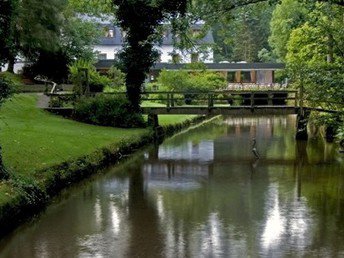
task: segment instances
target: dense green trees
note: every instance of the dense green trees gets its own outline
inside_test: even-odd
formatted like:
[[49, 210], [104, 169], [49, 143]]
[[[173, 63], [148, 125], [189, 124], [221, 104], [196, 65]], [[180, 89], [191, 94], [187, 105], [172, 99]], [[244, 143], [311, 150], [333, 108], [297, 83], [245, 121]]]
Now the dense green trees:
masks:
[[20, 56], [24, 58], [32, 64], [26, 69], [26, 73], [34, 75], [40, 74], [45, 75], [54, 80], [60, 81], [67, 77], [67, 64], [78, 58], [93, 58], [92, 46], [96, 41], [99, 34], [95, 24], [91, 22], [87, 22], [79, 18], [75, 11], [75, 6], [66, 0], [49, 0], [45, 1], [33, 0], [10, 0], [1, 2], [0, 20], [1, 24], [0, 56], [1, 64], [9, 62], [9, 71], [13, 73], [13, 67], [16, 57]]
[[280, 4], [277, 5], [273, 12], [273, 13], [270, 25], [271, 27], [271, 34], [269, 38], [269, 43], [272, 48], [274, 53], [280, 61], [284, 61], [287, 53], [287, 44], [291, 34], [292, 30], [296, 28], [305, 22], [306, 18], [307, 10], [303, 4], [297, 0], [282, 0]]
[[241, 7], [232, 12], [229, 13], [215, 22], [213, 26], [213, 32], [215, 43], [215, 61], [240, 61], [255, 62], [260, 61], [259, 52], [263, 49], [269, 49], [268, 38], [270, 32], [269, 27], [273, 6], [266, 3], [259, 3], [259, 4]]
[[15, 38], [16, 18], [18, 14], [18, 6], [19, 0], [5, 0], [0, 2], [0, 65], [2, 65], [10, 60], [15, 50], [15, 44], [13, 44]]
[[[306, 96], [309, 101], [308, 105], [320, 106], [326, 108], [338, 110], [343, 109], [344, 97], [344, 91], [343, 87], [344, 77], [344, 11], [342, 7], [325, 3], [317, 3], [309, 13], [305, 22], [291, 32], [287, 47], [286, 61], [290, 76], [294, 80], [294, 84], [297, 88], [301, 85], [306, 89]], [[316, 120], [321, 121], [331, 126], [344, 128], [343, 121], [344, 117], [332, 116], [326, 115]]]

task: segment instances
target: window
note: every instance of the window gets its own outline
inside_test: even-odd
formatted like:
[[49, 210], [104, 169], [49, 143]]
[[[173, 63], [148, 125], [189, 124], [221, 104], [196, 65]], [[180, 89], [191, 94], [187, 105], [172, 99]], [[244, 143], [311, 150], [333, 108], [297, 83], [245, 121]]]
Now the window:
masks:
[[172, 61], [175, 65], [176, 64], [181, 62], [181, 56], [179, 54], [175, 53], [173, 53], [172, 56]]
[[109, 37], [113, 38], [115, 36], [115, 32], [114, 29], [110, 28], [107, 26], [103, 28], [104, 30], [104, 35], [105, 37]]
[[252, 82], [251, 81], [251, 73], [248, 71], [241, 71], [241, 82], [246, 83]]
[[192, 32], [193, 37], [199, 37], [201, 34], [201, 30], [197, 29], [193, 29]]
[[106, 60], [107, 58], [107, 54], [105, 53], [99, 53], [98, 56], [98, 60]]
[[199, 61], [199, 54], [197, 53], [192, 53], [191, 56], [191, 63], [195, 63]]

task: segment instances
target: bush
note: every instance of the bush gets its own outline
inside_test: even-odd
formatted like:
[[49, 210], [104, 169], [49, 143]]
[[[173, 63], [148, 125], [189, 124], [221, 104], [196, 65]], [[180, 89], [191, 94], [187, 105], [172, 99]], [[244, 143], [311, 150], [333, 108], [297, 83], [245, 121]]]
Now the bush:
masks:
[[131, 106], [128, 100], [124, 97], [100, 95], [95, 96], [97, 97], [83, 98], [78, 101], [75, 106], [75, 113], [74, 115], [77, 120], [84, 122], [98, 125], [129, 128], [138, 127], [145, 127], [145, 123], [143, 118], [141, 114], [136, 113], [132, 112]]
[[164, 86], [168, 91], [178, 91], [184, 93], [185, 101], [186, 104], [191, 104], [193, 99], [197, 97], [204, 97], [206, 96], [197, 95], [191, 93], [199, 93], [217, 90], [220, 89], [224, 89], [227, 85], [226, 79], [224, 75], [219, 73], [203, 70], [199, 70], [190, 72], [185, 70], [172, 71], [162, 70], [157, 80], [159, 84]]
[[125, 87], [125, 74], [120, 70], [114, 66], [111, 66], [107, 74], [111, 81], [111, 87], [114, 88], [115, 91], [124, 87]]
[[80, 70], [83, 69], [87, 69], [89, 78], [89, 83], [90, 91], [93, 92], [101, 92], [103, 91], [105, 87], [109, 87], [111, 84], [111, 79], [105, 76], [100, 75], [96, 70], [92, 63], [92, 62], [84, 60], [81, 59], [76, 61], [71, 65], [69, 67], [70, 75], [70, 79], [74, 85], [74, 91], [80, 95], [84, 92], [83, 87], [85, 85], [86, 81], [85, 74]]
[[215, 72], [205, 71], [206, 70], [189, 72], [185, 70], [173, 71], [162, 70], [158, 78], [158, 83], [164, 86], [169, 90], [177, 91], [190, 92], [204, 92], [211, 91], [223, 88], [227, 85], [225, 76], [221, 74]]
[[0, 107], [1, 105], [5, 99], [9, 97], [13, 92], [13, 82], [4, 76], [0, 76]]

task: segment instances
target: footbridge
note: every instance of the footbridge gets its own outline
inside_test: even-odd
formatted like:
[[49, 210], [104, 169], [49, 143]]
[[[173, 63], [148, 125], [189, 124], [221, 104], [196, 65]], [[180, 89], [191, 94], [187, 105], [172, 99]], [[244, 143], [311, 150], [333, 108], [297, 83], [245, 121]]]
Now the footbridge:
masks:
[[[204, 92], [188, 92], [166, 91], [153, 91], [141, 93], [142, 105], [141, 106], [143, 114], [147, 114], [149, 122], [154, 127], [158, 127], [158, 115], [179, 114], [210, 115], [208, 116], [219, 115], [282, 115], [295, 114], [298, 116], [297, 123], [298, 133], [297, 138], [307, 138], [307, 125], [309, 116], [312, 111], [331, 113], [343, 113], [343, 103], [333, 103], [336, 104], [341, 104], [341, 108], [333, 109], [323, 108], [319, 102], [317, 106], [311, 105], [307, 106], [310, 102], [304, 98], [303, 92], [296, 90], [278, 89], [280, 90], [232, 90]], [[73, 103], [77, 97], [74, 93], [58, 92], [46, 94], [50, 99], [50, 105], [44, 109], [53, 112], [68, 115], [74, 111]], [[99, 93], [106, 95], [125, 95], [125, 92], [117, 92], [115, 93]]]

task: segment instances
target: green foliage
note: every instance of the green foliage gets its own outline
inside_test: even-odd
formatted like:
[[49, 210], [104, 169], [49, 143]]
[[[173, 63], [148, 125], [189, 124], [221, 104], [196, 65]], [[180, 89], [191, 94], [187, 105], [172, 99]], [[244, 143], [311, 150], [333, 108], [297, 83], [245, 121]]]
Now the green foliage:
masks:
[[0, 111], [1, 120], [0, 127], [0, 141], [3, 148], [3, 157], [6, 167], [11, 171], [26, 175], [51, 166], [92, 153], [97, 149], [107, 146], [111, 143], [118, 147], [120, 142], [133, 138], [139, 137], [147, 132], [145, 129], [126, 129], [96, 126], [78, 122], [48, 113], [36, 108], [37, 96], [30, 94], [21, 94], [12, 96], [11, 101], [6, 101]]
[[201, 62], [193, 62], [191, 63], [185, 64], [184, 69], [189, 70], [201, 70], [203, 71], [207, 69], [207, 68], [206, 64], [205, 64]]
[[85, 0], [69, 0], [69, 4], [76, 12], [100, 16], [105, 13], [109, 13], [114, 10], [113, 9], [113, 5], [112, 0], [93, 1]]
[[159, 84], [165, 86], [169, 90], [187, 92], [203, 92], [215, 90], [220, 89], [226, 87], [226, 78], [221, 74], [208, 71], [195, 71], [189, 72], [185, 70], [172, 71], [162, 70], [157, 80]]
[[282, 0], [280, 4], [278, 4], [273, 12], [272, 17], [270, 24], [271, 28], [271, 34], [269, 38], [269, 43], [272, 48], [274, 53], [282, 62], [285, 58], [287, 53], [287, 44], [290, 37], [291, 32], [305, 22], [306, 18], [307, 10], [302, 3], [297, 0]]
[[276, 61], [276, 58], [273, 53], [265, 48], [261, 49], [258, 53], [258, 57], [259, 61], [266, 63], [271, 63]]
[[15, 21], [17, 14], [18, 0], [8, 0], [6, 1], [0, 1], [0, 66], [8, 61], [12, 55], [13, 47], [13, 42], [15, 34]]
[[70, 79], [74, 85], [74, 91], [79, 94], [83, 94], [84, 91], [83, 87], [85, 86], [87, 78], [85, 78], [85, 72], [83, 72], [83, 70], [87, 70], [88, 71], [88, 75], [90, 91], [93, 92], [101, 92], [103, 91], [105, 87], [107, 87], [111, 85], [111, 79], [105, 76], [100, 75], [96, 70], [92, 62], [85, 60], [81, 59], [76, 61], [73, 64], [69, 66], [70, 75]]
[[262, 49], [269, 49], [268, 38], [270, 32], [269, 25], [272, 13], [273, 7], [266, 2], [246, 6], [234, 9], [236, 11], [224, 13], [214, 21], [210, 21], [213, 23], [213, 32], [215, 44], [215, 51], [214, 53], [216, 61], [240, 61], [255, 62], [259, 61], [258, 53]]
[[108, 76], [111, 80], [111, 87], [116, 90], [122, 90], [125, 85], [125, 74], [120, 70], [116, 67], [115, 66], [111, 66], [108, 72]]
[[[13, 91], [12, 84], [13, 84], [10, 80], [3, 76], [1, 76], [0, 79], [0, 106], [2, 105], [5, 99], [9, 97], [12, 93]], [[5, 168], [2, 158], [2, 149], [0, 145], [0, 181], [3, 179], [7, 179], [9, 175], [7, 170]]]
[[3, 76], [0, 76], [0, 107], [5, 100], [7, 98], [13, 93], [13, 82], [11, 81], [7, 78]]
[[179, 14], [185, 13], [186, 9], [186, 0], [168, 0], [154, 1], [138, 0], [130, 1], [114, 0], [114, 4], [116, 9], [116, 17], [120, 26], [127, 33], [126, 40], [123, 51], [119, 55], [123, 66], [121, 70], [126, 73], [126, 84], [128, 97], [135, 111], [139, 111], [140, 95], [142, 85], [150, 68], [158, 58], [158, 53], [153, 48], [155, 43], [160, 41], [162, 36], [159, 32], [159, 28], [164, 20], [168, 18], [175, 17]]
[[99, 95], [93, 98], [84, 98], [77, 102], [75, 109], [75, 118], [80, 121], [93, 124], [107, 126], [130, 128], [139, 127], [144, 127], [145, 123], [143, 118], [141, 114], [136, 113], [132, 111], [129, 101], [124, 97]]
[[294, 81], [295, 85], [299, 86], [302, 83], [306, 91], [306, 96], [309, 101], [309, 105], [337, 110], [343, 109], [344, 95], [343, 85], [344, 77], [343, 65], [344, 61], [343, 51], [344, 47], [344, 31], [343, 26], [339, 26], [342, 22], [342, 10], [328, 5], [318, 4], [314, 10], [309, 14], [308, 21], [298, 28], [292, 31], [288, 45], [288, 53], [286, 58], [288, 70], [290, 75]]

